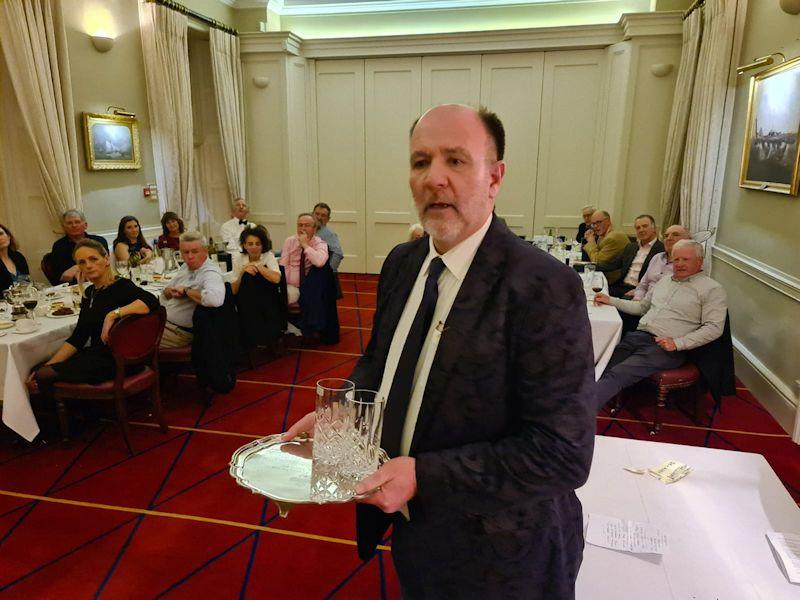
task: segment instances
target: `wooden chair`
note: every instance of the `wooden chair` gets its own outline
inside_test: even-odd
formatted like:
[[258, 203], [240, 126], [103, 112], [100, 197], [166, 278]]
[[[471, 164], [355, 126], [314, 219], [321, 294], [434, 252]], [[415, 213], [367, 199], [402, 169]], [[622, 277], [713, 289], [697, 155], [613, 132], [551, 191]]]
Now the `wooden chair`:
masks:
[[[54, 394], [57, 404], [62, 433], [66, 438], [68, 434], [67, 418], [64, 399], [113, 400], [115, 404], [117, 415], [128, 450], [133, 455], [134, 450], [130, 439], [127, 408], [127, 398], [149, 390], [153, 406], [153, 412], [164, 434], [169, 429], [162, 415], [159, 386], [158, 350], [166, 319], [166, 310], [161, 306], [157, 311], [144, 315], [128, 315], [117, 322], [112, 328], [109, 334], [108, 345], [114, 357], [116, 369], [115, 379], [98, 384], [89, 384], [58, 382], [54, 383]], [[132, 375], [125, 375], [125, 366], [142, 365], [144, 369]]]
[[656, 385], [658, 392], [653, 416], [653, 420], [650, 431], [650, 435], [655, 435], [660, 431], [661, 425], [659, 414], [660, 409], [665, 408], [668, 395], [673, 390], [690, 388], [695, 385], [700, 381], [701, 375], [699, 369], [692, 362], [686, 362], [681, 367], [657, 372], [649, 376], [649, 381]]
[[48, 252], [42, 258], [40, 265], [41, 270], [51, 285], [58, 285], [61, 283], [60, 278], [61, 273], [55, 273], [55, 271], [52, 262], [52, 253]]

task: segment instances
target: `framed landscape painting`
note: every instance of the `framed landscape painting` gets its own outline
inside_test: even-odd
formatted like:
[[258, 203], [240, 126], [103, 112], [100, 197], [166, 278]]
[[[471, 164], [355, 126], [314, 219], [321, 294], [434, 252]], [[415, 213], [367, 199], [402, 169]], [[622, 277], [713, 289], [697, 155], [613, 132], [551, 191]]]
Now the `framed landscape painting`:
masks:
[[138, 125], [135, 118], [131, 117], [109, 114], [83, 113], [84, 134], [87, 170], [133, 170], [141, 168]]
[[794, 195], [798, 193], [798, 135], [800, 131], [800, 58], [796, 58], [760, 73], [751, 79], [747, 121], [739, 183], [741, 187]]

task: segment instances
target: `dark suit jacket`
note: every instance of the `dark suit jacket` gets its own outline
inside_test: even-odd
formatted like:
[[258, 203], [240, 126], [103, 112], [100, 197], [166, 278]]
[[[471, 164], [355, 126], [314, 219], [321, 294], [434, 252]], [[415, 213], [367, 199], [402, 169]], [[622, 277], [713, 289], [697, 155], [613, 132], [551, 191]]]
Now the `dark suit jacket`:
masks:
[[[60, 279], [63, 273], [70, 268], [75, 265], [75, 263], [72, 256], [76, 243], [65, 235], [54, 242], [52, 248], [50, 261], [56, 278]], [[108, 252], [108, 243], [104, 237], [86, 233], [86, 237], [102, 244]], [[76, 283], [75, 278], [71, 283]]]
[[[622, 272], [619, 282], [620, 286], [627, 275], [630, 268], [634, 260], [639, 248], [638, 242], [632, 242], [625, 251], [622, 256], [621, 272]], [[638, 280], [646, 271], [652, 258], [657, 254], [665, 251], [664, 245], [660, 240], [656, 240], [653, 244], [647, 255], [640, 271]]]
[[[409, 503], [411, 522], [396, 516], [394, 523], [393, 554], [405, 596], [450, 594], [459, 597], [507, 592], [504, 581], [515, 578], [526, 583], [525, 597], [569, 597], [580, 562], [583, 544], [581, 506], [573, 491], [586, 481], [591, 461], [595, 428], [593, 401], [594, 380], [591, 335], [582, 283], [574, 271], [518, 238], [495, 217], [477, 252], [450, 311], [429, 376], [409, 453], [416, 459], [417, 496]], [[360, 387], [378, 390], [395, 328], [429, 248], [427, 238], [397, 246], [385, 260], [379, 283], [372, 338], [350, 378]], [[365, 558], [387, 526], [382, 513], [368, 505], [358, 505], [359, 551]], [[436, 550], [434, 539], [441, 528], [446, 527], [446, 550]]]
[[225, 282], [226, 293], [223, 305], [219, 307], [209, 307], [198, 305], [193, 314], [192, 364], [200, 385], [209, 387], [217, 393], [228, 393], [235, 386], [237, 375], [235, 363], [238, 345], [238, 320], [235, 301], [230, 283]]

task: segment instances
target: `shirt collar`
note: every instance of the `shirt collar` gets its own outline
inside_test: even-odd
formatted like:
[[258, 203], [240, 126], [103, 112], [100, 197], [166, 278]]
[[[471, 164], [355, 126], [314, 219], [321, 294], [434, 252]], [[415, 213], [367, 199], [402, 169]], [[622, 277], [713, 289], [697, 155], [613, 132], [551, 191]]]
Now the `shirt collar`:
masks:
[[643, 249], [645, 248], [649, 249], [651, 249], [657, 238], [658, 237], [654, 238], [649, 242], [644, 244], [639, 243], [639, 247]]
[[423, 266], [423, 271], [427, 273], [428, 266], [431, 260], [436, 256], [440, 256], [448, 270], [460, 281], [463, 280], [482, 241], [485, 236], [492, 221], [493, 213], [488, 216], [485, 223], [475, 232], [467, 238], [443, 254], [439, 255], [434, 246], [432, 238], [429, 236], [429, 253]]
[[704, 271], [702, 270], [684, 279], [680, 280], [675, 277], [674, 274], [671, 278], [673, 281], [682, 283], [683, 282], [691, 282], [705, 275]]

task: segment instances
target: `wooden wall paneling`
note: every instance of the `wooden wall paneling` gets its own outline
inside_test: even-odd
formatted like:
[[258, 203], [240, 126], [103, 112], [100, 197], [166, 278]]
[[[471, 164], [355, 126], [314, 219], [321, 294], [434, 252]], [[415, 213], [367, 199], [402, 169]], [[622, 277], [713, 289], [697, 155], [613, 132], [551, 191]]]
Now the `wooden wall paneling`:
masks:
[[346, 256], [339, 270], [347, 272], [366, 272], [365, 218], [364, 103], [364, 60], [332, 60], [316, 62], [316, 118], [318, 165], [318, 198], [331, 206], [333, 215], [331, 225], [339, 236]]
[[410, 126], [420, 114], [421, 74], [421, 57], [406, 58], [368, 59], [365, 65], [365, 107], [367, 242], [367, 273], [378, 273], [387, 254], [397, 244], [406, 241], [409, 225], [418, 221], [408, 183], [409, 171], [408, 143]]
[[477, 107], [480, 100], [481, 78], [481, 57], [478, 53], [469, 55], [443, 56], [422, 56], [422, 80], [421, 84], [422, 106], [423, 111], [433, 106], [444, 103], [461, 103]]
[[606, 58], [604, 49], [550, 52], [545, 53], [538, 168], [537, 172], [534, 232], [539, 234], [546, 227], [575, 228], [580, 219], [580, 209], [583, 205], [596, 202], [598, 191], [604, 129], [605, 85]]
[[542, 52], [483, 55], [482, 60], [481, 93], [480, 103], [496, 113], [503, 122], [506, 134], [506, 146], [505, 159], [507, 170], [496, 204], [496, 213], [505, 219], [510, 228], [519, 235], [529, 235], [533, 233], [534, 209], [536, 198], [536, 181], [544, 56]]

